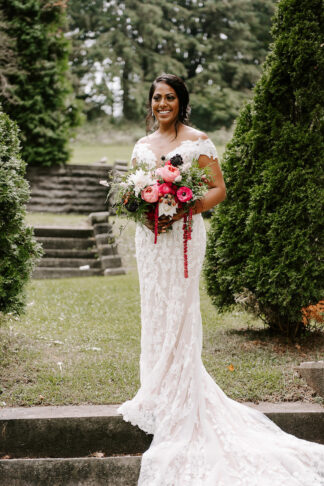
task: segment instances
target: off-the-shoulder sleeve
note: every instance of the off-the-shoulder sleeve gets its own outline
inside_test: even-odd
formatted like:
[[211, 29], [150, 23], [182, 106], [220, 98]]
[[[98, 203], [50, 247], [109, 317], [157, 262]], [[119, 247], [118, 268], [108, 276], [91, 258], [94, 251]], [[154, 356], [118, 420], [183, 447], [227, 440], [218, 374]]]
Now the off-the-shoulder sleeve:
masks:
[[197, 159], [198, 159], [200, 155], [205, 155], [212, 158], [218, 158], [217, 150], [214, 144], [209, 138], [205, 139], [200, 138], [197, 142], [196, 151], [196, 155]]
[[137, 160], [138, 156], [137, 158], [137, 152], [138, 144], [137, 142], [134, 146], [131, 156], [130, 161], [131, 167], [133, 163], [133, 160]]

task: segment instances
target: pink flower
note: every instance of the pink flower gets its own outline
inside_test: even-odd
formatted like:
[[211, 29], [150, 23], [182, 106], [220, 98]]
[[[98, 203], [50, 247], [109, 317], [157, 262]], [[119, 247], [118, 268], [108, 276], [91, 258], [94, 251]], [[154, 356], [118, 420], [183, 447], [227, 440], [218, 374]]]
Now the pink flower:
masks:
[[157, 169], [156, 173], [163, 178], [165, 182], [173, 182], [180, 174], [180, 173], [179, 169], [175, 167], [170, 164], [166, 164], [166, 165], [162, 167]]
[[184, 203], [192, 199], [193, 194], [191, 189], [185, 186], [181, 186], [177, 191], [177, 193], [176, 193], [179, 200], [179, 201]]
[[154, 203], [158, 201], [159, 195], [159, 186], [156, 184], [155, 184], [151, 186], [147, 186], [144, 190], [141, 191], [141, 195], [142, 199], [149, 203]]
[[159, 186], [159, 195], [171, 194], [175, 194], [175, 190], [173, 188], [171, 183], [164, 183]]

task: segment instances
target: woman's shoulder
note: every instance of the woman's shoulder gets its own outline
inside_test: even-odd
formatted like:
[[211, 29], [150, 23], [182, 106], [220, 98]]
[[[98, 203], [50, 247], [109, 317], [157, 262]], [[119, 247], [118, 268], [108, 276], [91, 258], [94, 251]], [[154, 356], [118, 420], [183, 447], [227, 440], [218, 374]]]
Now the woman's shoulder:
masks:
[[217, 150], [214, 144], [207, 134], [199, 130], [189, 127], [188, 126], [189, 130], [187, 132], [185, 137], [186, 141], [185, 143], [189, 143], [194, 153], [194, 157], [198, 159], [202, 156], [205, 156], [209, 158], [217, 158]]
[[150, 143], [155, 140], [153, 139], [156, 138], [154, 133], [153, 133], [145, 136], [144, 136], [137, 140], [136, 144], [135, 145], [145, 144]]
[[182, 134], [182, 137], [185, 139], [193, 141], [204, 140], [208, 140], [209, 138], [205, 133], [199, 130], [192, 127], [186, 126], [184, 126]]
[[141, 137], [141, 138], [137, 140], [135, 145], [143, 143], [148, 143], [149, 139], [149, 136], [145, 136]]

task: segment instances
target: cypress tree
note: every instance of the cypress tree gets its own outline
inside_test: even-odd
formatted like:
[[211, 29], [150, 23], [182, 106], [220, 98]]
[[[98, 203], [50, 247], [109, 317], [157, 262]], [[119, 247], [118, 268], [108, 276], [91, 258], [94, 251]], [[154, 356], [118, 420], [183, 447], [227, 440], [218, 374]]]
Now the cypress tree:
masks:
[[222, 167], [227, 188], [227, 198], [217, 209], [212, 219], [207, 248], [207, 256], [205, 269], [208, 291], [214, 303], [223, 310], [236, 301], [243, 301], [262, 317], [273, 330], [293, 336], [302, 331], [303, 327], [301, 308], [317, 303], [323, 295], [323, 264], [321, 259], [323, 226], [323, 214], [321, 206], [321, 181], [323, 177], [322, 155], [324, 151], [323, 140], [323, 63], [321, 29], [323, 17], [322, 2], [318, 0], [281, 0], [278, 4], [272, 31], [274, 42], [263, 69], [263, 74], [255, 89], [254, 99], [243, 108], [238, 118], [233, 138], [226, 150]]
[[1, 11], [7, 26], [6, 33], [15, 43], [14, 49], [19, 73], [8, 74], [8, 81], [14, 88], [13, 92], [14, 102], [8, 97], [2, 100], [3, 110], [20, 126], [22, 145], [22, 155], [27, 164], [48, 166], [65, 163], [69, 157], [68, 144], [71, 127], [77, 123], [77, 110], [73, 100], [72, 90], [67, 76], [68, 72], [69, 41], [64, 37], [65, 19], [65, 1], [43, 0], [0, 0]]
[[41, 254], [40, 248], [33, 236], [32, 229], [25, 224], [25, 205], [29, 197], [29, 191], [28, 182], [24, 179], [25, 169], [25, 164], [20, 155], [18, 129], [15, 123], [11, 121], [7, 115], [1, 111], [0, 107], [0, 234], [0, 313], [7, 313], [11, 312], [18, 313], [23, 310], [25, 298], [24, 291], [25, 285], [29, 278], [37, 257]]

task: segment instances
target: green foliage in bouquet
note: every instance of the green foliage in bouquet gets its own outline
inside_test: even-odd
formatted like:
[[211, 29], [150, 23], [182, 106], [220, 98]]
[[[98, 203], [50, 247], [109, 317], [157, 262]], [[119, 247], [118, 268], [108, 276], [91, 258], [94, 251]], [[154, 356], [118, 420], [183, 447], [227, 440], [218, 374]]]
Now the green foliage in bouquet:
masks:
[[69, 157], [68, 145], [71, 134], [71, 130], [79, 121], [79, 114], [77, 105], [75, 101], [68, 75], [69, 40], [65, 36], [64, 30], [66, 26], [66, 1], [22, 0], [1, 2], [1, 16], [4, 21], [4, 31], [11, 43], [12, 54], [15, 60], [15, 68], [5, 75], [10, 88], [7, 95], [2, 99], [3, 110], [19, 125], [22, 144], [22, 156], [28, 165], [37, 165], [48, 166], [66, 163]]
[[25, 205], [29, 197], [29, 191], [28, 182], [24, 179], [25, 164], [20, 157], [20, 152], [17, 125], [11, 121], [7, 115], [0, 111], [0, 240], [0, 313], [7, 313], [11, 312], [18, 313], [24, 309], [24, 288], [33, 268], [36, 258], [40, 256], [40, 248], [33, 236], [32, 229], [25, 224]]
[[212, 219], [207, 248], [207, 258], [205, 268], [208, 291], [215, 304], [223, 310], [238, 300], [261, 316], [274, 331], [293, 336], [303, 330], [302, 307], [317, 303], [323, 296], [323, 241], [323, 210], [321, 206], [323, 173], [323, 110], [324, 104], [323, 87], [323, 67], [324, 63], [321, 24], [323, 17], [322, 2], [318, 0], [281, 0], [278, 5], [272, 32], [275, 42], [264, 66], [262, 78], [255, 88], [254, 99], [243, 108], [237, 121], [235, 132], [231, 143], [227, 146], [222, 167], [227, 188], [227, 198], [216, 211]]

